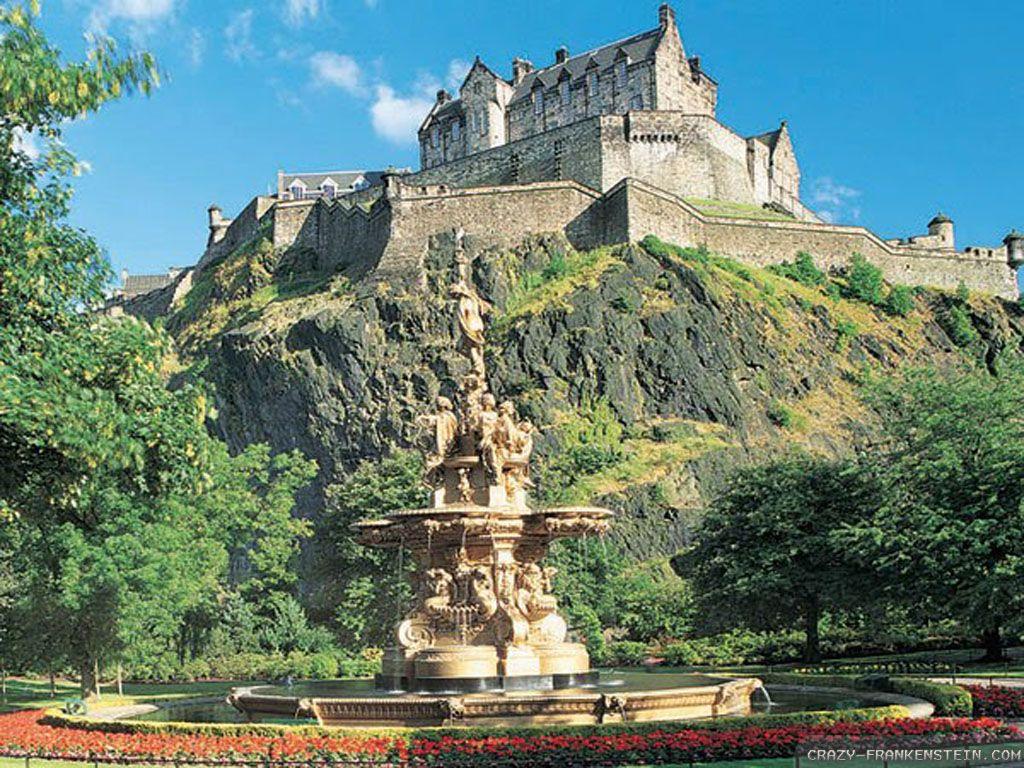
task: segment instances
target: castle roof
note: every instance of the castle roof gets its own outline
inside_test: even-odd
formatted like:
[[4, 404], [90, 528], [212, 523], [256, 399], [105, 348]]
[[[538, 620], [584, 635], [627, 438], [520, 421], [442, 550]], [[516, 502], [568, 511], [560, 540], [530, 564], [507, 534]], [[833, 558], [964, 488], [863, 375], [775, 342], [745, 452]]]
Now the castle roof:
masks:
[[367, 185], [374, 185], [379, 183], [384, 171], [375, 171], [353, 170], [351, 171], [339, 171], [308, 173], [284, 173], [282, 176], [284, 189], [287, 189], [294, 181], [299, 180], [304, 184], [307, 189], [318, 189], [325, 180], [330, 179], [336, 183], [340, 189], [352, 189], [358, 180], [363, 179]]
[[178, 273], [177, 269], [168, 273], [147, 275], [125, 275], [122, 291], [126, 298], [133, 298], [163, 288], [172, 283]]
[[546, 88], [554, 87], [564, 71], [574, 79], [582, 77], [592, 65], [602, 70], [612, 66], [621, 53], [625, 54], [631, 62], [643, 61], [653, 58], [663, 30], [658, 27], [621, 40], [615, 41], [569, 58], [565, 62], [534, 70], [526, 74], [516, 87], [511, 102], [528, 97], [538, 82]]
[[952, 223], [952, 220], [942, 212], [940, 212], [929, 222], [929, 226], [936, 224], [943, 223]]

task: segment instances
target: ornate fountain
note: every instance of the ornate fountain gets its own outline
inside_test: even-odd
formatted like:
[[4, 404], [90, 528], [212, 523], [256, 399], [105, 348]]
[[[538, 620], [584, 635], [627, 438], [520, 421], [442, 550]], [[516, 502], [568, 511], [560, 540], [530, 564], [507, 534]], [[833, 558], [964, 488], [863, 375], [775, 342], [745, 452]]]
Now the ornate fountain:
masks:
[[724, 680], [698, 675], [643, 675], [647, 680], [625, 684], [624, 676], [602, 681], [591, 668], [586, 647], [567, 638], [567, 627], [551, 589], [554, 569], [541, 563], [551, 543], [558, 538], [604, 534], [613, 513], [597, 507], [530, 508], [530, 458], [536, 431], [530, 423], [518, 418], [512, 402], [499, 403], [485, 381], [483, 310], [486, 306], [466, 280], [467, 263], [459, 258], [461, 277], [449, 290], [457, 301], [460, 349], [470, 362], [469, 372], [460, 380], [455, 405], [447, 397], [437, 397], [435, 411], [418, 419], [432, 436], [423, 479], [433, 494], [428, 508], [398, 511], [354, 525], [360, 543], [412, 553], [415, 563], [415, 603], [394, 628], [394, 645], [387, 649], [373, 690], [329, 681], [283, 689], [270, 686], [233, 689], [227, 701], [252, 718], [315, 718], [320, 724], [358, 726], [555, 723], [591, 723], [707, 717], [747, 712], [757, 679]]
[[470, 372], [461, 379], [456, 406], [447, 398], [438, 396], [435, 412], [419, 419], [433, 434], [423, 479], [433, 494], [429, 508], [394, 512], [381, 519], [357, 523], [359, 542], [372, 547], [400, 547], [411, 553], [417, 565], [415, 605], [395, 628], [395, 645], [386, 651], [379, 683], [385, 687], [419, 692], [547, 689], [578, 686], [593, 681], [585, 646], [567, 641], [567, 626], [550, 591], [554, 569], [540, 564], [554, 539], [605, 533], [612, 513], [602, 508], [576, 507], [535, 510], [528, 505], [529, 466], [535, 431], [531, 423], [519, 419], [511, 401], [499, 403], [486, 384], [482, 302], [463, 279], [449, 289], [457, 301], [460, 348], [472, 364]]

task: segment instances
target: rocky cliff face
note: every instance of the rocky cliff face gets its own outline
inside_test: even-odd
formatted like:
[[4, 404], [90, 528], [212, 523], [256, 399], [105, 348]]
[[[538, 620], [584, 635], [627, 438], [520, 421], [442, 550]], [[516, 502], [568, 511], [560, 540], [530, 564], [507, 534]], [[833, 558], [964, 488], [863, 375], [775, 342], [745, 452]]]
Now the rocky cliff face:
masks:
[[[954, 364], [967, 358], [991, 362], [1003, 348], [1021, 348], [1024, 320], [1016, 306], [991, 298], [920, 292], [908, 317], [892, 317], [873, 307], [701, 252], [622, 246], [578, 254], [553, 237], [533, 239], [512, 252], [478, 252], [467, 242], [475, 284], [490, 305], [488, 366], [492, 392], [515, 401], [521, 413], [541, 428], [539, 494], [552, 501], [599, 500], [620, 512], [615, 537], [636, 558], [672, 552], [685, 543], [694, 519], [729, 466], [792, 442], [831, 452], [871, 437], [874, 417], [856, 399], [857, 382], [870, 369], [891, 370], [908, 363]], [[302, 253], [278, 254], [258, 237], [197, 276], [192, 292], [166, 321], [187, 359], [207, 361], [204, 374], [217, 386], [217, 428], [234, 447], [263, 440], [280, 450], [299, 448], [321, 464], [320, 480], [304, 501], [304, 512], [314, 515], [322, 504], [322, 489], [359, 463], [418, 443], [416, 420], [437, 394], [451, 395], [467, 364], [455, 350], [456, 331], [446, 289], [456, 276], [454, 239], [433, 242], [424, 281], [414, 288], [307, 273]], [[950, 323], [953, 306], [960, 306], [968, 328]]]

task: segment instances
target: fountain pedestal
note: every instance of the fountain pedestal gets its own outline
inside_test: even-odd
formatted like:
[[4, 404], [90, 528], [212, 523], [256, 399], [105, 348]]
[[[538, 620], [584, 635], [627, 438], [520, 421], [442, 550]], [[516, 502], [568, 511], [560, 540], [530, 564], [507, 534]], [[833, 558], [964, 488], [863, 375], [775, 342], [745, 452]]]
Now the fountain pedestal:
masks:
[[586, 647], [566, 641], [567, 629], [551, 591], [554, 569], [540, 564], [551, 543], [558, 538], [605, 534], [612, 512], [601, 508], [579, 507], [533, 510], [528, 503], [529, 465], [534, 439], [534, 426], [518, 418], [512, 402], [499, 403], [488, 390], [483, 362], [481, 304], [471, 287], [460, 281], [450, 291], [458, 301], [462, 347], [472, 370], [461, 379], [455, 404], [439, 396], [436, 411], [418, 420], [433, 433], [423, 481], [431, 488], [429, 508], [391, 512], [382, 519], [361, 521], [355, 525], [359, 541], [367, 546], [400, 548], [411, 553], [416, 565], [416, 602], [394, 629], [395, 644], [385, 652], [381, 685], [415, 691], [476, 691], [532, 685], [546, 689], [585, 680], [590, 668]]

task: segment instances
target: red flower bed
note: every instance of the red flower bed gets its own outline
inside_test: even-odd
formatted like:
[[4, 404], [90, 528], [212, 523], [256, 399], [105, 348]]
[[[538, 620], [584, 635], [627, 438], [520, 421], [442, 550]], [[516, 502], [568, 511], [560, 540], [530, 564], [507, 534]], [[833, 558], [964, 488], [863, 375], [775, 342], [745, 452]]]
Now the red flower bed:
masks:
[[270, 759], [284, 762], [318, 760], [382, 763], [404, 762], [406, 755], [404, 739], [388, 737], [318, 736], [284, 733], [279, 736], [245, 735], [208, 735], [161, 733], [113, 733], [52, 726], [41, 723], [44, 711], [23, 711], [0, 716], [0, 755], [69, 758], [92, 756], [102, 760], [142, 759], [156, 761], [252, 761]]
[[466, 739], [448, 736], [434, 740], [420, 737], [410, 744], [411, 762], [448, 768], [461, 768], [465, 766], [613, 766], [633, 763], [644, 764], [702, 762], [793, 756], [800, 744], [810, 742], [866, 742], [895, 737], [914, 737], [915, 745], [962, 744], [980, 744], [1004, 740], [1019, 733], [993, 719], [916, 719], [821, 725], [792, 725], [773, 728], [753, 727], [722, 731], [707, 729], [674, 730], [669, 727], [644, 733], [615, 733], [583, 736], [549, 735]]
[[649, 724], [634, 731], [615, 729], [605, 733], [593, 729], [574, 734], [563, 729], [552, 732], [522, 730], [516, 734], [484, 737], [423, 730], [411, 731], [409, 735], [325, 735], [283, 732], [279, 735], [228, 735], [185, 733], [114, 733], [44, 724], [42, 711], [26, 711], [0, 716], [0, 755], [60, 758], [92, 758], [116, 762], [253, 762], [258, 761], [363, 763], [460, 768], [466, 766], [609, 766], [633, 763], [670, 763], [792, 756], [800, 743], [837, 741], [862, 743], [883, 738], [913, 737], [916, 744], [980, 744], [1022, 737], [1020, 732], [993, 719], [906, 719], [809, 725], [749, 726], [728, 730], [687, 727], [680, 724]]
[[999, 686], [985, 686], [968, 685], [964, 686], [971, 694], [973, 701], [973, 711], [976, 716], [985, 716], [1014, 719], [1024, 718], [1024, 688], [1019, 688]]

